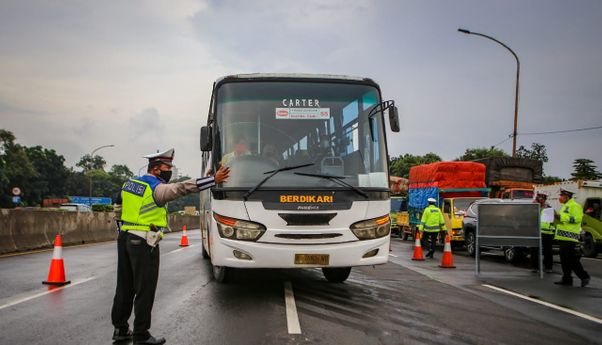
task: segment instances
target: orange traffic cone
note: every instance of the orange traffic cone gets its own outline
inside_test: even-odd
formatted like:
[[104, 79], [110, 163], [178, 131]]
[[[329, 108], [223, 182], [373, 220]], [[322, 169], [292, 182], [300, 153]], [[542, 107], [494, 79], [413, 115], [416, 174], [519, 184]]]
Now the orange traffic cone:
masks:
[[54, 246], [53, 257], [50, 265], [48, 277], [47, 281], [43, 281], [43, 284], [52, 285], [65, 285], [70, 283], [70, 281], [66, 281], [65, 275], [64, 264], [62, 257], [62, 243], [61, 239], [60, 234], [57, 234], [54, 242]]
[[415, 237], [415, 243], [413, 255], [412, 260], [419, 261], [424, 261], [423, 251], [422, 250], [420, 238], [420, 232], [416, 230]]
[[445, 239], [444, 252], [443, 250], [442, 260], [440, 266], [442, 268], [456, 268], [453, 264], [453, 260], [451, 246], [451, 242], [449, 234], [447, 234]]
[[189, 244], [187, 236], [187, 229], [186, 225], [183, 225], [182, 230], [182, 235], [181, 239], [180, 246], [183, 247], [189, 246]]

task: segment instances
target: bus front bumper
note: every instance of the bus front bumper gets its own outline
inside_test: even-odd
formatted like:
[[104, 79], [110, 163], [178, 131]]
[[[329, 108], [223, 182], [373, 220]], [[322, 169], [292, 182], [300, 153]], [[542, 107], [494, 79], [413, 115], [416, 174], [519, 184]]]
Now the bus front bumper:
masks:
[[[388, 262], [389, 250], [389, 236], [378, 239], [331, 244], [310, 245], [296, 244], [279, 244], [218, 239], [211, 244], [211, 257], [213, 265], [218, 266], [245, 268], [300, 268], [323, 267], [349, 267], [382, 264]], [[302, 255], [307, 256], [317, 255], [324, 260], [324, 254], [328, 256], [328, 264], [298, 264], [294, 262]], [[237, 252], [247, 254], [251, 259], [237, 258]], [[376, 255], [369, 257], [363, 257], [368, 253], [377, 249]]]

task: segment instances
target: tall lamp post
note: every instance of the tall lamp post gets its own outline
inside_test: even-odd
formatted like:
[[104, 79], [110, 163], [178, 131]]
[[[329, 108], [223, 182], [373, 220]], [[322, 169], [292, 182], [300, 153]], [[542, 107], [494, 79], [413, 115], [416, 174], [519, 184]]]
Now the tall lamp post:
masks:
[[[93, 159], [95, 153], [103, 148], [114, 147], [116, 146], [114, 145], [110, 144], [112, 145], [105, 145], [95, 148], [90, 155], [91, 159]], [[92, 201], [91, 203], [92, 193], [92, 176], [90, 173], [89, 178], [89, 202], [91, 208], [92, 206]]]
[[459, 28], [458, 31], [465, 34], [480, 36], [491, 40], [499, 44], [508, 50], [513, 55], [516, 60], [517, 65], [516, 74], [515, 100], [514, 119], [514, 125], [512, 139], [513, 137], [512, 157], [515, 157], [516, 149], [517, 127], [518, 109], [519, 87], [520, 64], [519, 59], [516, 53], [509, 47], [507, 45], [492, 37], [487, 35], [475, 32], [470, 31], [465, 29]]

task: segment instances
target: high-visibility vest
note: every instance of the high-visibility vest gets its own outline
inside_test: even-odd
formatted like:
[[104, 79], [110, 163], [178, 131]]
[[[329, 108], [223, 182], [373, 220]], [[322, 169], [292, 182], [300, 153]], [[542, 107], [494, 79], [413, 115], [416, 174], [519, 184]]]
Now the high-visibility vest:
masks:
[[441, 228], [442, 230], [446, 230], [445, 222], [442, 213], [439, 208], [434, 205], [428, 205], [424, 210], [422, 215], [421, 222], [419, 225], [419, 230], [423, 230], [427, 232], [439, 232]]
[[583, 216], [583, 210], [581, 206], [572, 199], [570, 199], [564, 204], [563, 204], [560, 210], [560, 219], [556, 226], [556, 230], [554, 239], [562, 241], [578, 242], [581, 229], [581, 224]]
[[129, 230], [150, 231], [150, 223], [160, 228], [167, 228], [167, 211], [166, 207], [161, 207], [157, 205], [153, 197], [154, 188], [161, 182], [157, 177], [146, 175], [142, 177], [130, 179], [123, 184], [121, 192], [122, 200], [122, 210], [121, 219], [123, 222], [121, 229], [125, 231]]
[[[544, 234], [553, 235], [554, 233], [554, 229], [551, 223], [541, 221], [540, 224], [541, 233]], [[545, 208], [542, 208], [541, 211], [540, 216], [543, 215]]]

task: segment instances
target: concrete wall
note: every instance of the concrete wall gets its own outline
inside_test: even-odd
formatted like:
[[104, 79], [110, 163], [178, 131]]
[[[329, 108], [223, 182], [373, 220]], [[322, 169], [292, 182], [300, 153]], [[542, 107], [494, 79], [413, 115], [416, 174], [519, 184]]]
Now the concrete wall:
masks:
[[[77, 212], [1, 209], [0, 214], [0, 254], [44, 248], [51, 248], [57, 233], [61, 234], [63, 246], [103, 241], [108, 241], [116, 239], [117, 234], [113, 219], [116, 213], [92, 212]], [[189, 216], [169, 215], [169, 226], [172, 231], [180, 231], [185, 224], [188, 229], [199, 229], [199, 216]]]

